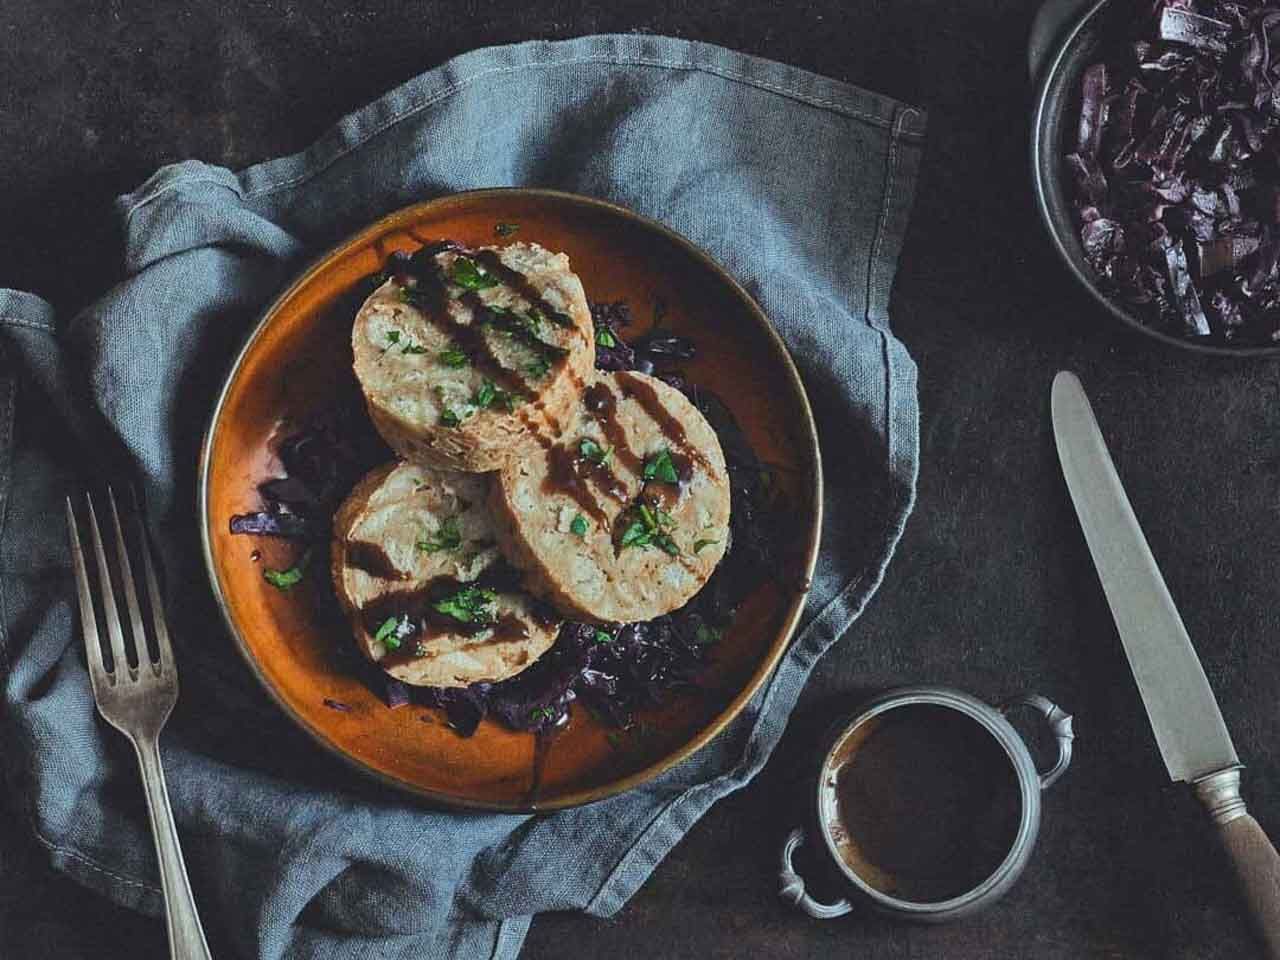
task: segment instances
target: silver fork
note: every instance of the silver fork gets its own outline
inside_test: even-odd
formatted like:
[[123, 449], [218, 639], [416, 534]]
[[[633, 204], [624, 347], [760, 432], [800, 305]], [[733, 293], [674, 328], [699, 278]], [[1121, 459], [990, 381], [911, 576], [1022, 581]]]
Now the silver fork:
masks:
[[141, 556], [158, 660], [152, 661], [145, 639], [146, 631], [114, 496], [109, 487], [107, 491], [118, 562], [118, 573], [131, 623], [136, 668], [130, 665], [100, 529], [91, 497], [86, 494], [88, 524], [99, 581], [98, 595], [110, 644], [112, 667], [107, 666], [100, 640], [91, 584], [71, 499], [65, 504], [91, 686], [100, 715], [132, 742], [140, 765], [166, 905], [168, 936], [172, 960], [209, 960], [210, 955], [193, 898], [173, 819], [158, 747], [158, 736], [173, 708], [178, 694], [177, 674], [150, 552], [140, 518], [135, 518], [136, 541]]

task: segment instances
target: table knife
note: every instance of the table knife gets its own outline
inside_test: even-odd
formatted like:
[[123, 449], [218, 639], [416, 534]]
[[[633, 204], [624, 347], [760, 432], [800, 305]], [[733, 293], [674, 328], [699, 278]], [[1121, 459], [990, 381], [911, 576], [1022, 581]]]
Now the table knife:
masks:
[[1126, 495], [1079, 379], [1065, 370], [1055, 376], [1051, 393], [1052, 424], [1063, 474], [1167, 770], [1172, 780], [1189, 783], [1217, 828], [1269, 958], [1280, 960], [1280, 858], [1266, 834], [1247, 810], [1239, 788], [1242, 767], [1207, 678]]

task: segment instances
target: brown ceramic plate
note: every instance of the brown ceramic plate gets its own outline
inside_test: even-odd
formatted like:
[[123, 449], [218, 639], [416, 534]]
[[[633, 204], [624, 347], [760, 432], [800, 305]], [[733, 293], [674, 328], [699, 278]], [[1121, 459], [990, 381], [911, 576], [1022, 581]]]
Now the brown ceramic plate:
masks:
[[[206, 563], [222, 612], [243, 656], [279, 705], [321, 745], [385, 782], [452, 806], [524, 811], [554, 809], [596, 800], [644, 783], [703, 746], [732, 719], [767, 678], [790, 642], [816, 559], [821, 517], [821, 473], [813, 419], [800, 378], [780, 338], [756, 303], [716, 262], [672, 231], [613, 204], [551, 191], [502, 189], [464, 193], [409, 207], [376, 222], [320, 259], [287, 288], [265, 313], [232, 366], [215, 407], [201, 456], [199, 502]], [[540, 783], [533, 793], [535, 737], [486, 720], [470, 739], [457, 735], [436, 710], [415, 706], [389, 710], [378, 696], [343, 668], [339, 645], [354, 643], [344, 623], [331, 618], [317, 588], [307, 583], [284, 594], [263, 581], [262, 567], [289, 565], [294, 545], [269, 538], [229, 535], [229, 516], [260, 508], [256, 484], [279, 471], [268, 442], [283, 420], [300, 420], [353, 385], [349, 332], [364, 278], [381, 270], [387, 253], [448, 236], [469, 245], [493, 244], [499, 223], [520, 225], [516, 237], [568, 254], [592, 301], [628, 300], [635, 318], [630, 335], [642, 333], [660, 313], [665, 327], [694, 339], [700, 355], [683, 368], [691, 381], [714, 390], [728, 403], [762, 460], [772, 465], [794, 507], [793, 542], [782, 545], [787, 567], [749, 597], [717, 646], [699, 692], [672, 694], [664, 707], [645, 714], [630, 732], [611, 729], [578, 705], [543, 757]], [[334, 710], [325, 700], [346, 704], [350, 710]]]

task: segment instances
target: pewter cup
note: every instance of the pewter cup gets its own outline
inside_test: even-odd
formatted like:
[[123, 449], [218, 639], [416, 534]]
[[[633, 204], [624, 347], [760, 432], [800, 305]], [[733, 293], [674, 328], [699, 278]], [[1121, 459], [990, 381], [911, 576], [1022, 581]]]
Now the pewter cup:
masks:
[[[831, 919], [851, 912], [856, 901], [878, 912], [916, 922], [941, 923], [969, 915], [995, 902], [1012, 886], [1029, 861], [1038, 831], [1041, 812], [1041, 793], [1060, 777], [1070, 763], [1073, 737], [1072, 717], [1043, 697], [1034, 694], [1016, 698], [997, 709], [963, 692], [943, 687], [917, 686], [892, 690], [874, 699], [851, 718], [836, 724], [825, 742], [815, 794], [816, 829], [830, 858], [844, 877], [847, 896], [831, 904], [812, 899], [792, 864], [793, 852], [808, 839], [804, 828], [793, 829], [784, 843], [781, 858], [780, 897], [816, 919]], [[989, 733], [1008, 762], [1017, 786], [1018, 808], [1008, 851], [990, 874], [970, 888], [944, 898], [924, 900], [908, 898], [880, 889], [868, 878], [871, 868], [851, 855], [847, 831], [841, 820], [837, 789], [842, 769], [889, 711], [917, 710], [921, 707], [944, 708]], [[1029, 707], [1038, 712], [1057, 743], [1056, 763], [1041, 774], [1024, 740], [1004, 716], [1015, 707]]]

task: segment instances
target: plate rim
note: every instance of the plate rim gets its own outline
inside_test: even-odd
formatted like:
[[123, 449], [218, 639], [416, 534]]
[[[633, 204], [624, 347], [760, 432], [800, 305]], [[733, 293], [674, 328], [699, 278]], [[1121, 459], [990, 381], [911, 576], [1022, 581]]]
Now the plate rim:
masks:
[[[610, 201], [571, 192], [543, 188], [495, 187], [453, 192], [395, 209], [351, 234], [313, 259], [262, 309], [225, 372], [202, 436], [197, 467], [196, 502], [204, 567], [223, 622], [243, 660], [266, 693], [293, 723], [326, 751], [367, 777], [450, 809], [519, 813], [538, 813], [581, 806], [615, 796], [647, 783], [694, 755], [721, 733], [768, 681], [790, 646], [808, 597], [816, 567], [824, 515], [824, 478], [817, 429], [809, 397], [794, 361], [773, 322], [746, 288], [713, 256], [665, 224]], [[792, 595], [780, 631], [742, 689], [689, 740], [639, 770], [594, 787], [570, 791], [545, 801], [494, 802], [442, 793], [379, 770], [345, 752], [319, 729], [294, 710], [267, 677], [232, 617], [215, 561], [211, 535], [212, 518], [209, 501], [212, 448], [228, 396], [249, 354], [284, 303], [326, 267], [352, 249], [433, 208], [514, 197], [525, 197], [583, 206], [621, 217], [660, 235], [709, 269], [744, 305], [780, 355], [787, 380], [798, 397], [804, 417], [804, 432], [813, 465], [808, 493], [814, 508], [803, 555], [802, 590]]]

